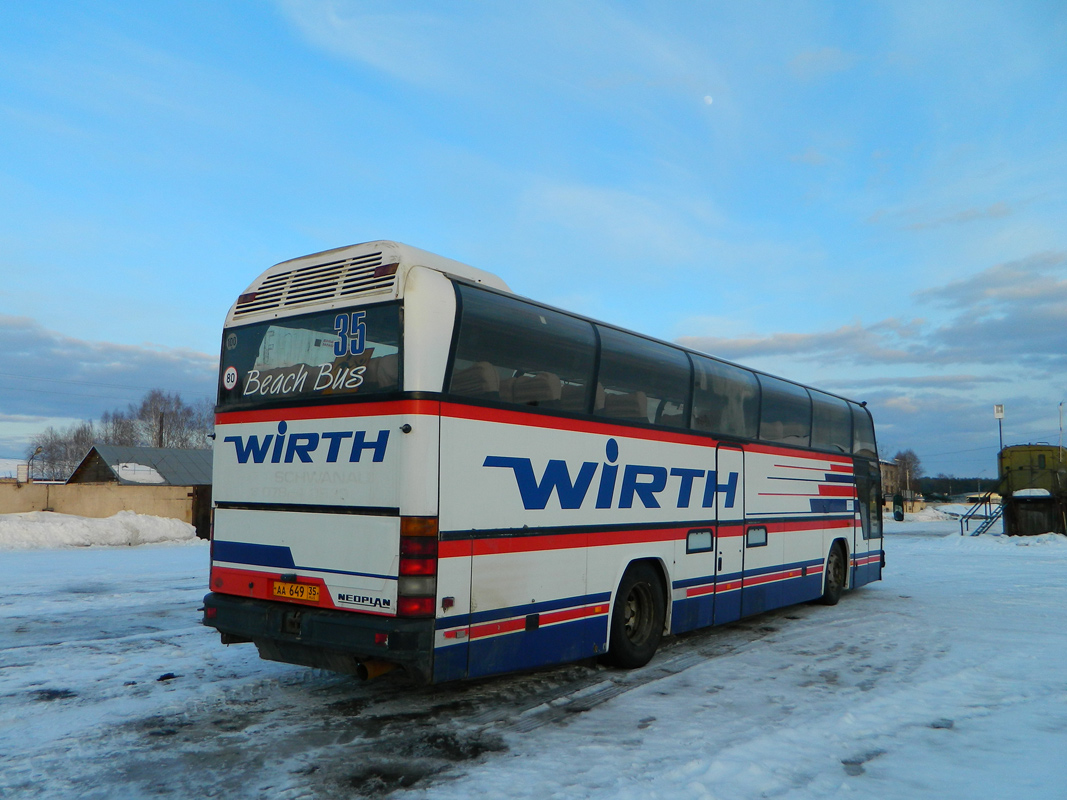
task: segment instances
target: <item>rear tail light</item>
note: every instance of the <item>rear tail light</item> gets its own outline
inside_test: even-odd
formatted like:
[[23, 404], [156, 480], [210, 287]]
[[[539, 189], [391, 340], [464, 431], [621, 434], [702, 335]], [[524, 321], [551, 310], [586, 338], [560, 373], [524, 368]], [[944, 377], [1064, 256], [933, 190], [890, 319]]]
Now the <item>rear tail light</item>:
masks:
[[434, 616], [436, 604], [436, 582], [438, 558], [438, 521], [436, 517], [401, 517], [397, 613], [401, 616], [415, 617]]
[[398, 598], [398, 615], [406, 617], [430, 617], [434, 616], [435, 610], [435, 597], [406, 597], [402, 596]]

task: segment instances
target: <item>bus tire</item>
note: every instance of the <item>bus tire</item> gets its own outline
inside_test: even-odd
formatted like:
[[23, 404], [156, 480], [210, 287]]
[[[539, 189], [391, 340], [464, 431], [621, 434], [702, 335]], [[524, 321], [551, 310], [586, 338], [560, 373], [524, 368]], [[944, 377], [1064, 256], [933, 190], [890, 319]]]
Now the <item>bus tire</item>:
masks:
[[826, 563], [824, 582], [824, 590], [819, 602], [825, 605], [836, 605], [839, 601], [845, 586], [846, 578], [846, 557], [844, 549], [840, 542], [835, 542], [832, 546], [828, 555]]
[[620, 583], [610, 621], [609, 648], [604, 660], [607, 664], [628, 669], [640, 667], [648, 663], [656, 652], [662, 636], [665, 617], [665, 603], [663, 583], [658, 571], [645, 561], [629, 565]]

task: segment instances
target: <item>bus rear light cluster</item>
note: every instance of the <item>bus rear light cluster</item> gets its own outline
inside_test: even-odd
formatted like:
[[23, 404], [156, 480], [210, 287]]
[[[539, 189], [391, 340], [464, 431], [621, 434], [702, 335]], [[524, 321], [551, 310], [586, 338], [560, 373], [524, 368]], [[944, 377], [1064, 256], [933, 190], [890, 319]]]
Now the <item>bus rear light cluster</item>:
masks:
[[436, 604], [436, 582], [438, 559], [438, 521], [436, 517], [401, 517], [397, 612], [399, 616], [414, 617], [434, 616]]

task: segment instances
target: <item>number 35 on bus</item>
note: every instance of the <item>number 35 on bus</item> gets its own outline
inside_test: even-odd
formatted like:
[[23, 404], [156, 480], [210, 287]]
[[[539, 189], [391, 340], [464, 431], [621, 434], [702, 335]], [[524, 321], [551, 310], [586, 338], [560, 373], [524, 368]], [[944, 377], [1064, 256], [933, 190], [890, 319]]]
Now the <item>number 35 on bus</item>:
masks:
[[650, 661], [664, 635], [725, 623], [782, 606], [817, 599], [833, 605], [844, 591], [880, 579], [884, 562], [878, 461], [872, 417], [861, 404], [517, 296], [493, 274], [398, 243], [380, 240], [276, 264], [255, 280], [229, 311], [223, 333], [216, 424], [210, 582], [203, 618], [227, 643], [254, 642], [263, 658], [369, 676], [400, 666], [420, 682], [443, 682], [596, 657], [626, 669]]

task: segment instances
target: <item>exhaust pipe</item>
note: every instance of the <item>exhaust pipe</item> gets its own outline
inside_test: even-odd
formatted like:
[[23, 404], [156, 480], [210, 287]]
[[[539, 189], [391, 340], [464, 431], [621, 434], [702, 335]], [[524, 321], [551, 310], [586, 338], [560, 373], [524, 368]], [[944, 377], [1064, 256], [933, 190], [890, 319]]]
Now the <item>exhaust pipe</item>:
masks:
[[365, 681], [373, 679], [392, 671], [397, 666], [395, 663], [377, 660], [369, 660], [364, 662], [360, 662], [356, 668], [356, 676], [361, 680]]

